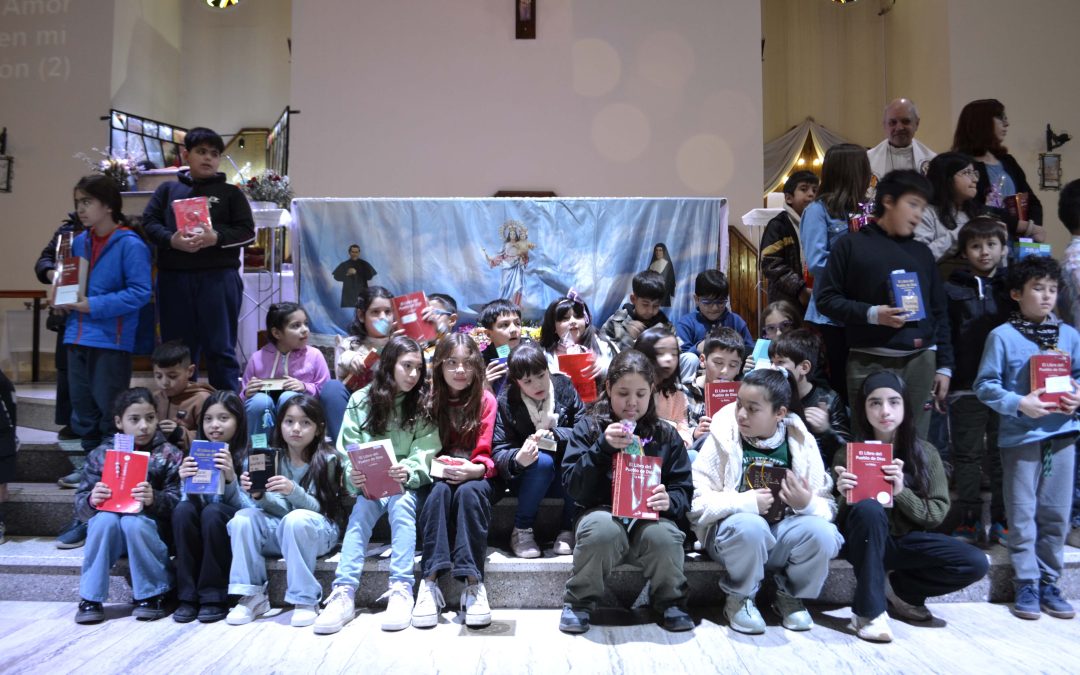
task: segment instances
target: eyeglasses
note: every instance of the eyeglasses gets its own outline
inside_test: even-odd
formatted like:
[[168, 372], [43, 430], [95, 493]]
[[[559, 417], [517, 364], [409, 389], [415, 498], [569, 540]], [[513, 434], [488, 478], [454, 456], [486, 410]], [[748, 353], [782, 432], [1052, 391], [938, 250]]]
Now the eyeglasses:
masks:
[[443, 366], [447, 371], [456, 371], [460, 369], [466, 372], [471, 372], [475, 369], [473, 364], [468, 361], [463, 361], [451, 358], [444, 361]]
[[774, 337], [778, 334], [786, 332], [793, 328], [794, 325], [792, 321], [783, 321], [778, 324], [766, 324], [764, 327], [765, 334], [770, 337]]
[[728, 299], [713, 299], [699, 298], [698, 303], [704, 306], [709, 307], [725, 307], [728, 303]]
[[1006, 114], [1002, 113], [1003, 114], [994, 116], [1005, 124], [1008, 124], [1009, 122], [1008, 118]]
[[972, 168], [973, 169], [965, 169], [957, 173], [957, 175], [976, 180], [980, 177], [978, 171]]

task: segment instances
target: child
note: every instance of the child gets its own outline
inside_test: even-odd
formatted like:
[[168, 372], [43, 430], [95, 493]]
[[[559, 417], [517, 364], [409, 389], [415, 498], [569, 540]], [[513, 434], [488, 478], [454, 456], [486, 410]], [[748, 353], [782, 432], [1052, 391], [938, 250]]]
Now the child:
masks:
[[932, 194], [928, 206], [924, 210], [922, 220], [915, 232], [915, 238], [928, 246], [937, 262], [950, 261], [962, 250], [958, 243], [959, 232], [964, 225], [979, 214], [979, 207], [975, 202], [979, 172], [972, 166], [974, 161], [970, 156], [954, 152], [945, 152], [934, 157], [930, 162], [926, 177], [931, 184]]
[[[575, 508], [573, 500], [566, 497], [558, 474], [568, 438], [576, 421], [584, 414], [584, 406], [570, 379], [563, 374], [550, 374], [543, 350], [532, 341], [520, 345], [511, 352], [508, 362], [508, 385], [498, 398], [498, 412], [492, 440], [492, 456], [501, 476], [518, 499], [510, 545], [515, 556], [522, 558], [536, 558], [541, 556], [532, 528], [544, 496], [562, 498], [563, 506], [559, 530], [553, 547], [555, 555], [569, 555], [573, 552], [574, 540], [572, 525]], [[545, 438], [557, 443], [553, 450], [539, 448], [538, 441]]]
[[840, 501], [839, 521], [846, 540], [843, 555], [853, 565], [856, 579], [851, 627], [861, 639], [873, 642], [889, 642], [893, 638], [886, 614], [886, 602], [892, 606], [894, 614], [907, 621], [928, 622], [934, 618], [925, 605], [926, 598], [954, 592], [979, 580], [988, 572], [988, 558], [976, 549], [933, 530], [939, 526], [949, 510], [949, 494], [945, 470], [934, 446], [916, 437], [906, 388], [900, 377], [886, 370], [870, 374], [860, 386], [855, 402], [855, 413], [861, 420], [860, 428], [866, 430], [865, 439], [892, 444], [893, 462], [881, 468], [893, 491], [893, 506], [889, 510], [872, 498], [850, 504], [846, 501], [847, 492], [858, 484], [858, 476], [847, 471], [846, 448], [839, 449], [833, 461]]
[[[762, 314], [764, 324], [761, 333], [761, 338], [774, 341], [785, 333], [802, 326], [802, 317], [797, 306], [786, 300], [779, 300], [768, 304]], [[757, 366], [752, 353], [746, 357], [743, 367], [743, 374], [747, 374]]]
[[[684, 444], [674, 429], [658, 420], [653, 397], [656, 378], [651, 360], [633, 349], [620, 352], [612, 362], [599, 402], [574, 426], [563, 461], [563, 482], [567, 493], [586, 511], [576, 522], [573, 574], [567, 582], [559, 628], [564, 633], [579, 634], [590, 630], [590, 615], [605, 592], [607, 572], [624, 561], [641, 565], [651, 588], [650, 600], [663, 628], [675, 632], [693, 630], [694, 624], [684, 608], [688, 598], [688, 586], [683, 567], [683, 534], [676, 524], [688, 510], [692, 488], [689, 462]], [[660, 484], [655, 487], [645, 504], [660, 515], [659, 520], [627, 520], [612, 517], [612, 468], [615, 455], [632, 444], [636, 435], [643, 454], [662, 458]], [[633, 432], [628, 431], [628, 423], [635, 425]]]
[[469, 336], [458, 333], [445, 336], [437, 346], [432, 365], [432, 385], [427, 404], [428, 413], [437, 425], [442, 449], [438, 456], [459, 459], [461, 464], [446, 466], [444, 476], [426, 489], [420, 520], [423, 544], [421, 568], [422, 580], [412, 616], [412, 626], [431, 627], [437, 625], [444, 601], [436, 579], [446, 571], [467, 583], [460, 598], [466, 626], [479, 627], [490, 624], [491, 616], [483, 575], [493, 492], [491, 480], [497, 473], [490, 451], [497, 407], [495, 397], [486, 389], [483, 378], [483, 359], [476, 344]]
[[[836, 508], [831, 496], [832, 484], [816, 444], [800, 417], [794, 377], [788, 372], [762, 368], [744, 378], [736, 403], [724, 407], [716, 416], [703, 447], [693, 465], [694, 498], [689, 518], [710, 556], [726, 569], [719, 585], [726, 595], [724, 613], [734, 631], [750, 634], [764, 633], [765, 625], [754, 600], [767, 571], [773, 574], [778, 588], [774, 606], [785, 628], [795, 631], [810, 630], [814, 624], [801, 599], [818, 597], [827, 577], [830, 560], [837, 555], [844, 540], [831, 522]], [[750, 488], [748, 476], [763, 466], [786, 468], [778, 497], [769, 488]], [[780, 521], [771, 523], [764, 518], [778, 498], [785, 504]]]
[[821, 349], [820, 337], [808, 329], [796, 329], [782, 335], [770, 343], [769, 356], [773, 366], [785, 369], [792, 374], [796, 383], [801, 406], [806, 425], [813, 435], [826, 467], [831, 461], [833, 456], [851, 440], [850, 423], [846, 407], [838, 395], [823, 384], [818, 384], [811, 380]]
[[[238, 187], [228, 182], [225, 173], [218, 171], [224, 147], [223, 139], [211, 129], [196, 126], [186, 133], [182, 158], [189, 168], [178, 173], [178, 181], [165, 182], [157, 188], [144, 211], [142, 222], [151, 243], [157, 247], [157, 306], [159, 310], [161, 339], [166, 342], [179, 339], [188, 347], [195, 365], [203, 356], [207, 366], [209, 383], [216, 389], [236, 390], [241, 375], [235, 352], [243, 286], [239, 272], [242, 246], [254, 240], [254, 223], [248, 200]], [[208, 197], [212, 227], [199, 234], [178, 232], [172, 205], [173, 201], [195, 197]]]
[[[1059, 291], [1058, 311], [1062, 314], [1062, 320], [1070, 323], [1075, 328], [1080, 326], [1080, 180], [1074, 180], [1067, 184], [1058, 195], [1058, 212], [1059, 218], [1072, 237], [1065, 251], [1062, 259], [1063, 279]], [[1071, 530], [1067, 538], [1067, 544], [1080, 549], [1080, 480], [1076, 480], [1074, 491], [1070, 526]], [[1080, 479], [1080, 461], [1077, 461], [1077, 474]], [[1080, 443], [1077, 451], [1080, 458]]]
[[[1063, 571], [1063, 547], [1068, 528], [1070, 496], [1073, 488], [1075, 452], [1073, 446], [1080, 427], [1073, 414], [1080, 403], [1075, 387], [1080, 374], [1080, 336], [1072, 326], [1061, 323], [1052, 312], [1061, 275], [1057, 262], [1048, 257], [1030, 256], [1009, 267], [1008, 283], [1010, 297], [1019, 305], [1005, 324], [994, 329], [987, 338], [974, 387], [979, 400], [1000, 414], [999, 440], [1004, 476], [1003, 492], [1009, 527], [1008, 548], [1015, 575], [1016, 597], [1012, 613], [1023, 619], [1038, 619], [1041, 610], [1057, 618], [1072, 618], [1075, 613], [1056, 585]], [[1045, 388], [1031, 391], [1030, 358], [1041, 353], [1069, 354], [1074, 391], [1063, 394], [1059, 405], [1039, 399]]]
[[203, 404], [214, 391], [209, 385], [190, 381], [195, 371], [195, 366], [191, 361], [189, 349], [179, 340], [158, 345], [151, 356], [154, 379], [159, 389], [154, 393], [155, 406], [158, 416], [158, 427], [169, 441], [185, 452], [190, 446], [190, 441], [195, 438], [198, 426], [198, 416]]
[[444, 293], [433, 293], [427, 296], [428, 307], [425, 311], [423, 318], [435, 324], [438, 336], [441, 337], [452, 332], [455, 328], [459, 319], [457, 303], [453, 297]]
[[984, 459], [989, 459], [991, 485], [990, 540], [1006, 545], [1006, 524], [1002, 490], [1001, 457], [997, 447], [998, 415], [978, 400], [972, 389], [986, 339], [990, 332], [1006, 320], [1011, 303], [1005, 289], [1005, 270], [998, 267], [1007, 253], [1005, 225], [991, 218], [979, 217], [965, 224], [960, 230], [958, 238], [960, 254], [968, 263], [967, 268], [955, 270], [944, 285], [956, 363], [950, 385], [949, 412], [953, 445], [953, 477], [957, 494], [956, 503], [962, 519], [953, 534], [972, 543], [982, 543], [986, 537], [982, 522], [981, 476]]
[[482, 353], [486, 366], [485, 379], [494, 389], [506, 377], [508, 370], [507, 361], [498, 361], [498, 349], [505, 346], [512, 349], [517, 347], [521, 340], [521, 309], [506, 299], [497, 299], [487, 303], [480, 311], [479, 322], [484, 329], [489, 341]]
[[[243, 402], [236, 393], [226, 390], [209, 394], [196, 416], [199, 439], [228, 444], [228, 448], [215, 453], [214, 464], [225, 482], [223, 495], [191, 495], [182, 490], [182, 497], [172, 514], [172, 530], [176, 553], [175, 558], [178, 604], [172, 619], [179, 623], [189, 623], [197, 618], [202, 623], [213, 623], [226, 618], [228, 601], [227, 592], [232, 555], [227, 524], [239, 509], [255, 505], [249, 495], [239, 488], [237, 478], [244, 470], [247, 454], [247, 438]], [[179, 466], [179, 478], [183, 480], [197, 475], [198, 466], [194, 458], [188, 455]]]
[[648, 270], [637, 274], [632, 278], [632, 289], [628, 303], [624, 305], [603, 323], [600, 333], [619, 351], [631, 348], [643, 331], [657, 325], [671, 326], [671, 322], [661, 308], [667, 296], [665, 281], [660, 273]]
[[[916, 170], [899, 170], [885, 175], [877, 185], [874, 210], [877, 221], [836, 242], [830, 255], [830, 262], [815, 291], [815, 301], [822, 313], [845, 326], [846, 340], [850, 350], [847, 362], [847, 388], [849, 399], [853, 399], [867, 375], [881, 369], [894, 371], [907, 383], [914, 405], [915, 424], [921, 438], [927, 438], [930, 417], [921, 404], [933, 396], [935, 407], [942, 413], [954, 362], [945, 296], [934, 259], [926, 245], [911, 238], [930, 194], [929, 183]], [[918, 321], [907, 321], [905, 309], [895, 306], [891, 293], [890, 273], [899, 269], [917, 274], [920, 296], [919, 302], [926, 316]]]
[[696, 445], [708, 434], [712, 418], [705, 414], [705, 392], [707, 383], [732, 382], [741, 377], [743, 364], [747, 357], [746, 345], [739, 333], [732, 328], [720, 327], [710, 331], [705, 340], [701, 343], [700, 352], [704, 367], [704, 373], [687, 388], [691, 399], [692, 415], [697, 421], [692, 435]]
[[410, 625], [413, 606], [414, 557], [416, 546], [417, 490], [431, 484], [430, 458], [440, 449], [438, 431], [431, 422], [423, 405], [427, 390], [425, 363], [420, 345], [408, 337], [398, 336], [391, 339], [384, 348], [372, 382], [352, 397], [337, 445], [339, 454], [346, 456], [351, 445], [386, 439], [392, 442], [396, 460], [388, 474], [403, 485], [403, 493], [377, 499], [367, 499], [361, 491], [366, 481], [365, 475], [354, 470], [350, 461], [344, 461], [345, 485], [356, 498], [345, 532], [333, 590], [313, 627], [316, 634], [335, 634], [355, 616], [355, 594], [359, 587], [366, 550], [374, 526], [384, 513], [388, 515], [391, 532], [391, 566], [387, 608], [382, 617], [382, 629], [388, 631], [402, 630]]
[[370, 383], [373, 375], [372, 368], [377, 359], [371, 356], [372, 352], [378, 353], [387, 342], [393, 331], [394, 320], [392, 302], [393, 295], [382, 286], [371, 286], [358, 295], [354, 320], [349, 328], [349, 338], [337, 339], [335, 364], [336, 378], [343, 384], [346, 391], [340, 392], [347, 402], [349, 395]]
[[784, 211], [771, 219], [764, 229], [760, 243], [762, 272], [767, 280], [768, 301], [772, 303], [784, 299], [805, 310], [810, 298], [810, 291], [806, 282], [806, 269], [803, 263], [798, 231], [804, 209], [815, 200], [819, 179], [812, 171], [795, 171], [785, 182], [783, 187], [785, 202]]
[[307, 394], [299, 394], [286, 401], [274, 429], [273, 447], [282, 448], [276, 467], [278, 473], [267, 480], [265, 493], [253, 493], [249, 474], [246, 470], [240, 477], [241, 487], [255, 500], [255, 506], [241, 509], [228, 523], [232, 554], [228, 592], [242, 597], [225, 619], [229, 625], [244, 625], [269, 611], [265, 555], [283, 556], [287, 572], [286, 602], [295, 605], [290, 624], [296, 628], [314, 624], [322, 588], [314, 573], [316, 557], [325, 555], [337, 545], [341, 512], [339, 497], [343, 460], [323, 441], [326, 431], [325, 414], [317, 398]]
[[[310, 332], [307, 313], [298, 303], [283, 302], [270, 305], [266, 319], [269, 342], [250, 359], [244, 371], [243, 388], [248, 431], [252, 434], [268, 434], [275, 425], [276, 413], [280, 411], [291, 397], [301, 393], [318, 396], [323, 386], [329, 379], [329, 373], [324, 356], [317, 348], [307, 345]], [[335, 438], [341, 420], [331, 420], [331, 433]]]
[[698, 310], [680, 318], [676, 324], [676, 333], [681, 343], [681, 351], [696, 351], [710, 329], [719, 326], [734, 328], [741, 336], [746, 346], [747, 353], [752, 352], [754, 341], [743, 318], [728, 308], [729, 296], [729, 287], [726, 275], [718, 269], [710, 269], [700, 273], [696, 276], [694, 299]]
[[101, 481], [107, 450], [113, 443], [104, 443], [88, 455], [81, 483], [75, 496], [75, 516], [88, 525], [80, 582], [80, 602], [75, 618], [76, 624], [95, 623], [105, 620], [103, 604], [109, 593], [109, 571], [121, 556], [127, 554], [135, 603], [133, 615], [138, 620], [156, 620], [166, 616], [165, 595], [172, 587], [171, 573], [167, 540], [171, 515], [180, 495], [179, 465], [183, 454], [157, 431], [156, 415], [151, 391], [138, 387], [121, 392], [116, 398], [113, 409], [115, 429], [134, 437], [135, 450], [150, 453], [147, 479], [136, 484], [130, 496], [142, 503], [141, 513], [125, 514], [96, 510], [113, 495], [107, 484]]
[[557, 359], [558, 355], [590, 352], [596, 357], [591, 376], [599, 380], [604, 377], [614, 352], [613, 348], [606, 338], [598, 334], [596, 327], [592, 323], [592, 317], [588, 307], [576, 293], [571, 290], [568, 297], [553, 301], [546, 309], [541, 328], [540, 339], [541, 345], [546, 351], [551, 372], [561, 372]]
[[16, 453], [18, 449], [19, 441], [15, 431], [17, 427], [15, 395], [14, 387], [6, 376], [0, 371], [0, 544], [4, 543], [6, 531], [5, 516], [5, 506], [9, 496], [7, 484], [14, 481], [16, 473]]
[[633, 348], [646, 356], [653, 364], [656, 376], [654, 402], [658, 418], [672, 425], [688, 448], [693, 440], [692, 432], [690, 399], [685, 388], [679, 380], [678, 360], [680, 352], [677, 338], [669, 327], [658, 325], [644, 331], [635, 342]]

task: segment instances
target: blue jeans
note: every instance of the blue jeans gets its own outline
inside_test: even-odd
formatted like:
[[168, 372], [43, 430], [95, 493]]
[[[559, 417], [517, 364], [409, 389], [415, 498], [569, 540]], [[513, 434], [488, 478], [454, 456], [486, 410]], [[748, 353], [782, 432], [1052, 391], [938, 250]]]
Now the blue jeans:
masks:
[[560, 531], [572, 530], [572, 523], [575, 510], [574, 501], [566, 497], [561, 481], [556, 479], [558, 467], [553, 454], [541, 451], [536, 461], [512, 480], [510, 485], [511, 493], [517, 496], [518, 504], [515, 516], [515, 528], [520, 529], [533, 528], [542, 499], [547, 496], [563, 499], [563, 511], [560, 523]]
[[414, 579], [414, 561], [416, 546], [417, 495], [415, 491], [407, 490], [402, 494], [371, 501], [359, 495], [350, 515], [343, 541], [334, 586], [349, 586], [355, 589], [359, 587], [366, 550], [374, 525], [384, 513], [388, 513], [391, 532], [390, 582], [402, 582], [412, 586]]
[[287, 401], [299, 392], [281, 391], [276, 403], [270, 395], [260, 392], [253, 395], [245, 401], [245, 411], [249, 436], [255, 434], [266, 434], [268, 443], [272, 443], [271, 439], [278, 415]]
[[167, 592], [172, 586], [172, 573], [168, 549], [159, 534], [156, 522], [150, 517], [140, 514], [120, 514], [109, 512], [99, 512], [89, 520], [80, 581], [80, 595], [82, 599], [97, 602], [104, 602], [108, 599], [109, 581], [109, 571], [122, 555], [126, 555], [129, 562], [133, 595], [136, 600], [144, 600]]
[[325, 410], [327, 422], [327, 432], [331, 439], [331, 443], [336, 445], [349, 399], [351, 395], [340, 380], [330, 379], [325, 382], [319, 394], [319, 398]]
[[320, 513], [304, 509], [293, 510], [281, 518], [270, 516], [260, 508], [250, 507], [239, 510], [227, 526], [231, 539], [232, 557], [228, 591], [234, 595], [253, 595], [265, 591], [267, 581], [266, 556], [281, 556], [285, 561], [287, 570], [287, 586], [285, 602], [295, 605], [314, 605], [321, 599], [322, 586], [314, 576], [316, 557], [328, 554], [338, 541], [338, 526]]

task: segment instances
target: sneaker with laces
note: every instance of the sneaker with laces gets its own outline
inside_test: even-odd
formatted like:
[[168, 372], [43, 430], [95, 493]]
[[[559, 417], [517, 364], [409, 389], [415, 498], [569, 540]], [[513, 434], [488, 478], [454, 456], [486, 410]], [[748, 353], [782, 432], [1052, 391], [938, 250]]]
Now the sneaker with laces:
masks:
[[81, 469], [77, 469], [57, 480], [57, 485], [62, 488], [69, 489], [73, 489], [78, 488], [82, 478], [83, 473]]
[[1021, 582], [1016, 584], [1014, 603], [1011, 611], [1013, 615], [1026, 620], [1035, 620], [1039, 619], [1041, 615], [1040, 602], [1040, 594], [1038, 586], [1035, 582]]
[[57, 537], [55, 544], [58, 549], [71, 549], [80, 547], [84, 545], [88, 529], [87, 523], [75, 519], [62, 530]]
[[416, 601], [412, 613], [412, 626], [419, 628], [426, 628], [436, 626], [445, 603], [441, 589], [435, 580], [423, 579], [418, 590]]
[[1040, 585], [1040, 607], [1043, 612], [1055, 618], [1064, 619], [1072, 619], [1075, 615], [1075, 611], [1073, 607], [1061, 594], [1060, 590], [1055, 584], [1042, 582]]
[[304, 627], [311, 626], [317, 620], [318, 614], [317, 606], [314, 604], [297, 604], [294, 607], [290, 621], [290, 625], [294, 627]]
[[559, 630], [564, 633], [571, 634], [581, 634], [587, 632], [590, 627], [590, 612], [585, 609], [576, 609], [571, 605], [566, 603], [563, 607], [559, 625]]
[[398, 631], [407, 628], [411, 623], [414, 604], [411, 584], [398, 581], [391, 583], [388, 591], [381, 596], [380, 600], [387, 599], [387, 608], [382, 614], [381, 628], [385, 631]]
[[811, 629], [814, 624], [811, 616], [805, 607], [801, 599], [794, 597], [778, 589], [773, 605], [774, 611], [781, 617], [784, 628], [794, 631], [806, 631]]
[[876, 617], [872, 618], [861, 617], [853, 614], [851, 621], [850, 626], [856, 633], [859, 638], [867, 641], [885, 643], [892, 641], [893, 635], [888, 621], [887, 614], [883, 612]]
[[325, 601], [323, 610], [315, 620], [313, 629], [315, 634], [333, 634], [338, 632], [355, 617], [355, 590], [348, 586], [335, 586], [327, 600]]
[[483, 627], [491, 624], [491, 612], [487, 597], [485, 585], [481, 582], [469, 584], [463, 589], [460, 602], [462, 608], [465, 612], [465, 625], [471, 627]]
[[250, 623], [256, 618], [268, 612], [270, 608], [270, 604], [265, 591], [261, 591], [255, 594], [243, 596], [235, 607], [232, 608], [226, 617], [226, 623], [230, 625], [242, 625]]
[[553, 553], [558, 556], [572, 555], [575, 542], [575, 537], [573, 531], [565, 530], [559, 533], [555, 540], [553, 548]]
[[104, 621], [105, 615], [102, 603], [88, 600], [81, 600], [74, 618], [75, 622], [79, 624], [86, 624]]
[[920, 622], [927, 622], [932, 621], [934, 617], [928, 608], [924, 604], [920, 605], [915, 605], [907, 602], [897, 596], [891, 584], [889, 577], [886, 578], [885, 592], [886, 598], [894, 613], [898, 617], [909, 621]]
[[515, 527], [512, 531], [511, 538], [511, 549], [515, 556], [525, 559], [537, 558], [541, 556], [541, 552], [535, 538], [534, 532], [532, 528], [526, 528], [520, 529]]
[[990, 544], [997, 543], [1004, 547], [1007, 547], [1008, 535], [1008, 528], [1003, 522], [993, 522], [991, 525], [988, 540]]
[[732, 629], [738, 632], [748, 634], [761, 634], [765, 632], [765, 623], [756, 605], [752, 596], [741, 596], [730, 594], [725, 598], [724, 613]]
[[968, 522], [966, 521], [956, 527], [952, 533], [952, 537], [973, 545], [977, 544], [979, 537], [978, 535], [982, 528], [981, 522], [975, 521]]

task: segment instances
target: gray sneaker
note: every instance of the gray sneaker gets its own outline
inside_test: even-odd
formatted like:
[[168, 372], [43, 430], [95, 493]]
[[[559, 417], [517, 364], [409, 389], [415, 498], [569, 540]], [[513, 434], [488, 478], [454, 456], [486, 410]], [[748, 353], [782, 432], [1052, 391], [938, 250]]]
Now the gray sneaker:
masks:
[[729, 594], [725, 600], [724, 613], [732, 629], [738, 632], [748, 634], [761, 634], [765, 632], [765, 622], [755, 604], [753, 597]]
[[782, 619], [782, 624], [786, 629], [794, 631], [809, 631], [814, 624], [811, 616], [800, 599], [793, 597], [782, 591], [778, 590], [772, 608]]

